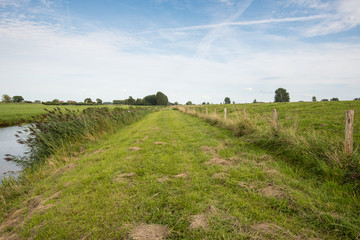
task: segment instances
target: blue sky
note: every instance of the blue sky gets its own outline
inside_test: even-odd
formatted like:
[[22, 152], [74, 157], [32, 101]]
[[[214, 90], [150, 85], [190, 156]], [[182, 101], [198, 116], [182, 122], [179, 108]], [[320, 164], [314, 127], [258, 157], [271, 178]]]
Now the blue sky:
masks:
[[311, 0], [140, 0], [0, 0], [0, 94], [21, 95], [28, 100], [73, 100], [82, 101], [86, 98], [100, 98], [106, 101], [131, 97], [138, 98], [161, 91], [168, 95], [170, 101], [184, 103], [189, 100], [195, 103], [209, 102], [220, 103], [227, 97], [236, 102], [273, 101], [275, 90], [280, 87], [287, 89], [290, 94], [291, 101], [310, 101], [313, 95], [319, 99], [337, 97], [344, 101], [360, 97], [360, 0], [335, 0], [331, 1]]

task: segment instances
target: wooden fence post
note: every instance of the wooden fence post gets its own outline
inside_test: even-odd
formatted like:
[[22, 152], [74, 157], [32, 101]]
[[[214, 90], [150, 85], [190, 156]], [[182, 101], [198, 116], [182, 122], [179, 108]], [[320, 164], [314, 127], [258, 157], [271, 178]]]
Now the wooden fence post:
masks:
[[224, 119], [226, 122], [227, 116], [227, 108], [224, 108]]
[[199, 108], [200, 112], [199, 110], [200, 114], [202, 114], [202, 107]]
[[206, 115], [208, 115], [208, 107], [206, 107]]
[[245, 108], [243, 109], [244, 119], [246, 119], [246, 109]]
[[277, 110], [275, 109], [273, 109], [273, 125], [275, 129], [278, 129], [277, 112]]
[[346, 117], [345, 136], [345, 152], [347, 155], [351, 155], [353, 152], [353, 132], [354, 114], [354, 110], [347, 110], [346, 113]]

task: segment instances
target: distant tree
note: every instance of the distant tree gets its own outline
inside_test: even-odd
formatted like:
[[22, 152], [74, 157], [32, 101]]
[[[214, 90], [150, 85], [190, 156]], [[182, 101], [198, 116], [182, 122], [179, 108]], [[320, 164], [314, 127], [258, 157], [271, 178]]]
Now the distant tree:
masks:
[[206, 105], [206, 102], [203, 102], [202, 105]]
[[116, 104], [124, 104], [124, 101], [122, 100], [113, 100], [113, 102], [111, 103]]
[[34, 103], [39, 104], [42, 102], [39, 100], [35, 100]]
[[192, 105], [194, 104], [190, 101], [189, 101], [185, 104], [188, 105]]
[[143, 101], [144, 105], [155, 105], [157, 104], [156, 95], [149, 95], [145, 97], [144, 96]]
[[254, 98], [253, 103], [257, 103], [257, 100], [255, 99]]
[[230, 104], [231, 102], [229, 97], [225, 97], [224, 102], [226, 104]]
[[173, 104], [175, 105], [179, 105], [179, 103], [177, 101]]
[[84, 101], [84, 103], [92, 103], [92, 102], [91, 98], [86, 98]]
[[21, 96], [13, 96], [12, 98], [12, 102], [19, 103], [23, 101], [25, 99]]
[[207, 101], [207, 105], [210, 105], [209, 101], [208, 103]]
[[96, 102], [97, 104], [101, 105], [103, 103], [102, 99], [98, 98], [97, 97]]
[[360, 98], [355, 98], [354, 101], [359, 101], [360, 99]]
[[317, 100], [316, 96], [313, 96], [312, 99], [313, 102], [316, 102]]
[[330, 101], [339, 101], [339, 98], [335, 97], [333, 98], [331, 98]]
[[59, 104], [60, 103], [59, 99], [53, 99], [52, 103], [55, 104]]
[[327, 99], [323, 99], [320, 101], [330, 101]]
[[129, 98], [125, 100], [126, 104], [131, 105], [135, 105], [136, 100], [131, 96], [129, 96]]
[[10, 103], [12, 100], [10, 96], [6, 94], [3, 94], [2, 97], [2, 102], [5, 103]]
[[231, 102], [234, 104], [235, 104], [235, 101]]
[[156, 97], [156, 105], [168, 105], [169, 101], [168, 102], [168, 98], [164, 93], [160, 92], [157, 92]]
[[289, 93], [285, 90], [287, 89], [282, 88], [278, 88], [275, 92], [275, 102], [289, 102], [290, 100]]

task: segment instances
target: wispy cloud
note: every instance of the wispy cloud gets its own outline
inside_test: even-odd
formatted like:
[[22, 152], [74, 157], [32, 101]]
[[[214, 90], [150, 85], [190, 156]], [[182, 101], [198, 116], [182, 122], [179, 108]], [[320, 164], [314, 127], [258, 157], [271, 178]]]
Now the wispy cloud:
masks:
[[320, 19], [324, 19], [328, 16], [324, 15], [313, 15], [315, 16], [297, 17], [289, 18], [273, 19], [275, 18], [261, 20], [249, 21], [230, 22], [226, 22], [215, 24], [202, 25], [185, 27], [173, 29], [176, 31], [189, 31], [200, 30], [217, 28], [229, 26], [243, 26], [254, 25], [265, 24], [278, 23], [295, 22], [308, 21]]
[[322, 21], [306, 30], [305, 33], [306, 36], [312, 36], [325, 35], [333, 33], [337, 33], [351, 29], [359, 25], [360, 23], [360, 1], [356, 0], [339, 0], [331, 5], [327, 6], [327, 10], [335, 12], [330, 15]]

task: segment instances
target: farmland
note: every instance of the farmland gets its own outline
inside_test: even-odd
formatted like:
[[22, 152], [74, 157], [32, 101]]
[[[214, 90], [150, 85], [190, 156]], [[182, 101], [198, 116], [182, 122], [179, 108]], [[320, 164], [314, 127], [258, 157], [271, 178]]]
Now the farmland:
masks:
[[[46, 113], [45, 108], [51, 110], [57, 107], [61, 109], [65, 109], [66, 108], [72, 110], [82, 110], [90, 106], [85, 105], [78, 105], [80, 106], [70, 105], [65, 106], [57, 105], [49, 105], [37, 104], [15, 103], [0, 103], [0, 126], [10, 126], [26, 122], [24, 123], [34, 122], [34, 120], [39, 118], [42, 114]], [[107, 107], [113, 108], [117, 106], [116, 105], [111, 105]], [[98, 107], [96, 104], [94, 107]], [[128, 107], [126, 106], [120, 106], [123, 107]], [[98, 106], [103, 106], [102, 104]]]
[[315, 131], [337, 141], [343, 141], [344, 137], [345, 123], [345, 114], [346, 110], [355, 110], [354, 127], [354, 142], [358, 147], [360, 144], [360, 101], [334, 101], [332, 102], [308, 102], [286, 103], [263, 103], [241, 104], [215, 105], [195, 106], [191, 106], [192, 108], [198, 111], [201, 106], [203, 109], [203, 113], [205, 113], [205, 108], [208, 107], [209, 115], [213, 115], [215, 109], [218, 116], [223, 117], [224, 113], [224, 108], [227, 108], [227, 115], [228, 119], [238, 119], [244, 117], [244, 108], [246, 113], [246, 117], [250, 119], [257, 127], [264, 129], [268, 126], [273, 116], [273, 109], [277, 109], [279, 125], [284, 128], [292, 128], [300, 134]]
[[[301, 159], [303, 152], [298, 153], [296, 148], [288, 148], [292, 155], [276, 150], [289, 143], [282, 139], [287, 128], [294, 129], [305, 136], [307, 131], [319, 131], [332, 145], [331, 135], [341, 137], [344, 126], [344, 112], [351, 102], [337, 103], [306, 103], [227, 105], [229, 116], [228, 124], [222, 120], [222, 106], [207, 106], [210, 112], [217, 108], [218, 119], [205, 118], [205, 105], [202, 112], [189, 111], [193, 116], [169, 109], [151, 113], [132, 125], [122, 127], [112, 133], [97, 136], [81, 143], [77, 141], [71, 147], [61, 147], [34, 171], [25, 171], [18, 182], [7, 178], [0, 187], [0, 233], [7, 239], [29, 238], [38, 239], [230, 239], [357, 239], [360, 233], [359, 198], [354, 179], [345, 181], [348, 169], [333, 166], [324, 175], [312, 170], [306, 162], [312, 159], [321, 160], [322, 155], [315, 155], [307, 148], [299, 150], [311, 153], [310, 157], [294, 165], [291, 156]], [[238, 134], [239, 125], [232, 126], [241, 116], [244, 106], [250, 123], [256, 121], [256, 130]], [[279, 132], [269, 130], [269, 119], [274, 106], [279, 111]], [[280, 139], [281, 146], [273, 145], [275, 139]], [[339, 133], [325, 130], [335, 128], [339, 127]], [[357, 114], [358, 103], [351, 106]], [[295, 141], [295, 145], [305, 144], [305, 141]], [[266, 144], [258, 144], [268, 137]], [[327, 118], [317, 113], [329, 114]]]

